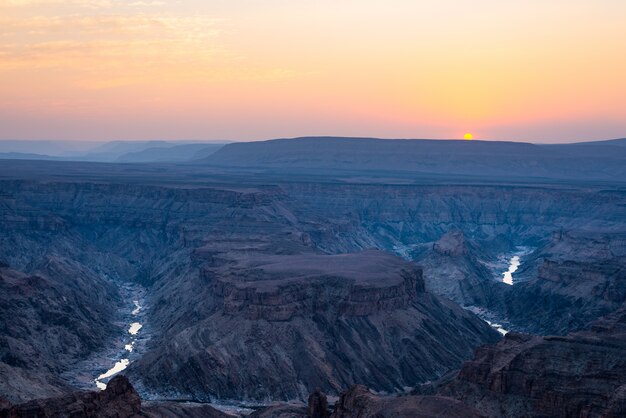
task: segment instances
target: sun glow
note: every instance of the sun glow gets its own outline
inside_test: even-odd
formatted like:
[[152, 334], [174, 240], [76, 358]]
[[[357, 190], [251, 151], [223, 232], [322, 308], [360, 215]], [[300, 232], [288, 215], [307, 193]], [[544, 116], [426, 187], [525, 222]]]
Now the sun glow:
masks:
[[467, 133], [464, 135], [464, 139], [467, 140], [471, 140], [473, 139], [473, 135], [471, 133]]
[[265, 1], [209, 2], [198, 0], [163, 1], [75, 0], [0, 0], [0, 136], [15, 139], [51, 137], [99, 140], [122, 139], [260, 139], [318, 134], [404, 138], [463, 138], [455, 127], [472, 127], [479, 138], [570, 141], [599, 137], [621, 137], [626, 128], [626, 53], [626, 2], [615, 0], [585, 0], [523, 1], [393, 0], [389, 3], [372, 0]]

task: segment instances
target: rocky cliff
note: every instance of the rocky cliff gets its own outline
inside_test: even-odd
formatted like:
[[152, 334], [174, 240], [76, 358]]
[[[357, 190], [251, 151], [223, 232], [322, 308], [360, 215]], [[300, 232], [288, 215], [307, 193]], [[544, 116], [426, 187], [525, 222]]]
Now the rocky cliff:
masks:
[[442, 389], [440, 393], [460, 399], [493, 417], [548, 417], [618, 417], [626, 415], [626, 326], [626, 310], [622, 309], [596, 322], [587, 330], [562, 336], [547, 336], [543, 337], [511, 333], [497, 344], [484, 346], [477, 350], [474, 359], [465, 364], [454, 381]]
[[115, 313], [110, 307], [116, 307], [117, 291], [111, 284], [97, 277], [90, 271], [71, 261], [49, 257], [38, 266], [36, 275], [28, 275], [7, 267], [0, 267], [0, 394], [13, 402], [32, 398], [57, 394], [68, 388], [68, 383], [61, 379], [60, 375], [77, 361], [100, 349], [105, 342], [119, 331], [112, 323]]
[[140, 380], [142, 391], [168, 397], [172, 392], [190, 394], [197, 399], [305, 399], [313, 388], [319, 387], [330, 393], [338, 393], [342, 388], [357, 382], [365, 382], [378, 390], [395, 391], [438, 376], [458, 366], [479, 342], [498, 339], [497, 333], [467, 312], [424, 291], [420, 270], [412, 264], [381, 251], [368, 251], [357, 254], [339, 255], [302, 254], [290, 256], [254, 255], [203, 272], [205, 285], [202, 290], [207, 312], [180, 332], [171, 334], [168, 339], [130, 367], [129, 372]]
[[100, 392], [88, 391], [78, 391], [55, 397], [39, 399], [16, 405], [6, 404], [0, 406], [0, 418], [29, 418], [33, 417], [48, 418], [61, 417], [84, 418], [137, 418], [144, 417], [175, 418], [179, 417], [194, 418], [226, 418], [230, 416], [219, 411], [207, 405], [196, 406], [168, 402], [152, 403], [151, 405], [142, 407], [141, 399], [126, 377], [122, 376], [115, 376], [108, 384], [105, 390]]
[[500, 291], [505, 290], [500, 288], [503, 284], [497, 282], [494, 273], [487, 268], [477, 257], [483, 253], [477, 245], [466, 240], [463, 232], [459, 230], [453, 230], [444, 234], [440, 239], [420, 250], [414, 250], [410, 254], [415, 261], [423, 268], [426, 287], [429, 291], [453, 300], [463, 306], [487, 306], [490, 302]]
[[[439, 282], [442, 287], [514, 318], [538, 332], [566, 332], [610, 311], [622, 293], [623, 261], [619, 256], [604, 257], [602, 251], [564, 257], [549, 245], [553, 232], [580, 231], [612, 237], [625, 231], [623, 212], [626, 195], [618, 185], [465, 182], [443, 178], [425, 181], [416, 178], [295, 176], [288, 179], [270, 174], [226, 173], [182, 166], [85, 165], [50, 163], [33, 166], [14, 163], [0, 167], [0, 252], [2, 260], [28, 276], [81, 278], [81, 289], [96, 289], [76, 298], [76, 310], [94, 309], [116, 298], [113, 292], [101, 292], [99, 286], [113, 289], [126, 280], [147, 286], [147, 319], [153, 334], [146, 356], [129, 369], [141, 394], [192, 398], [304, 399], [316, 385], [334, 394], [355, 383], [365, 383], [377, 390], [394, 391], [442, 375], [471, 357], [474, 348], [495, 336], [473, 315], [431, 294], [438, 289], [429, 277], [449, 278], [447, 268], [453, 266], [453, 283]], [[484, 288], [476, 259], [491, 259], [519, 245], [539, 248], [529, 259], [525, 280], [507, 290]], [[424, 258], [425, 286], [415, 265], [398, 260], [357, 254], [372, 247], [411, 258], [427, 247], [436, 263]], [[93, 320], [77, 312], [104, 342], [113, 319], [102, 310]], [[386, 268], [371, 281], [358, 269], [347, 269], [338, 259], [350, 264]], [[0, 310], [4, 318], [21, 311], [9, 304]], [[63, 358], [66, 347], [52, 345], [51, 355]], [[10, 346], [7, 352], [18, 357], [27, 348]], [[621, 246], [610, 243], [611, 252]]]
[[520, 273], [521, 282], [500, 292], [488, 305], [493, 310], [498, 312], [520, 328], [543, 334], [565, 334], [571, 331], [582, 329], [593, 321], [618, 309], [626, 298], [626, 256], [625, 235], [618, 231], [614, 233], [599, 233], [584, 231], [573, 233], [560, 231], [553, 234], [547, 243], [525, 258], [524, 262], [525, 266]]

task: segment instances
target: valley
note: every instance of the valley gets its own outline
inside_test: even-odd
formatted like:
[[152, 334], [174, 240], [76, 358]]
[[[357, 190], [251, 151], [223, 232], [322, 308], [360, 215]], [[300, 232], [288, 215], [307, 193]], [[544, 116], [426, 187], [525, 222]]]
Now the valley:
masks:
[[[488, 362], [487, 353], [517, 343], [525, 351], [525, 341], [554, 341], [550, 335], [575, 335], [618, 311], [626, 298], [626, 189], [621, 183], [564, 181], [530, 182], [504, 178], [485, 180], [375, 175], [371, 173], [278, 175], [274, 172], [179, 164], [116, 164], [8, 161], [0, 167], [0, 273], [6, 301], [1, 310], [0, 396], [15, 404], [39, 398], [60, 396], [77, 389], [105, 389], [111, 378], [124, 374], [145, 403], [170, 401], [261, 406], [290, 401], [302, 405], [316, 388], [335, 399], [356, 383], [382, 397], [419, 391], [424, 398], [440, 392], [483, 412], [466, 385], [448, 383], [460, 372], [458, 379], [487, 384], [470, 375], [467, 361]], [[405, 404], [443, 407], [429, 397]], [[52, 321], [53, 329], [40, 325]], [[20, 311], [20, 321], [11, 320]]]

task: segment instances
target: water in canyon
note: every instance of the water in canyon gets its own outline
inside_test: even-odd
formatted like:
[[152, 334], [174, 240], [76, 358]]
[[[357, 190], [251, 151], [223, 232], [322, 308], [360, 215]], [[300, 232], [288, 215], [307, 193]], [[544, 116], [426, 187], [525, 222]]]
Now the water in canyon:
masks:
[[514, 283], [513, 275], [519, 268], [521, 264], [521, 257], [527, 255], [531, 252], [531, 248], [525, 247], [520, 246], [516, 248], [516, 252], [512, 254], [508, 260], [508, 269], [502, 273], [502, 282], [509, 285], [513, 285]]
[[513, 285], [513, 279], [512, 275], [516, 272], [520, 265], [520, 256], [516, 255], [512, 257], [511, 258], [509, 262], [508, 270], [503, 273], [503, 276], [502, 281], [507, 284], [509, 285]]
[[[106, 381], [118, 373], [126, 369], [130, 363], [129, 355], [124, 357], [115, 362], [112, 367], [97, 377], [94, 381], [97, 387], [102, 390], [106, 389]], [[130, 336], [130, 340], [124, 345], [124, 349], [128, 354], [132, 353], [137, 342], [138, 333], [143, 326], [142, 323], [134, 321], [129, 324], [127, 331]], [[142, 306], [139, 300], [133, 300], [134, 307], [131, 313], [131, 320], [136, 320], [142, 309]]]

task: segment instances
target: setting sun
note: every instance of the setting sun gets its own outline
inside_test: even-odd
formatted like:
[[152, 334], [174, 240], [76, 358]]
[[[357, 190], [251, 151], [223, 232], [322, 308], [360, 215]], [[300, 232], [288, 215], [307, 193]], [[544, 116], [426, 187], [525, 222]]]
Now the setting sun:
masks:
[[464, 139], [467, 140], [471, 140], [473, 139], [473, 135], [471, 133], [467, 133], [464, 135]]

